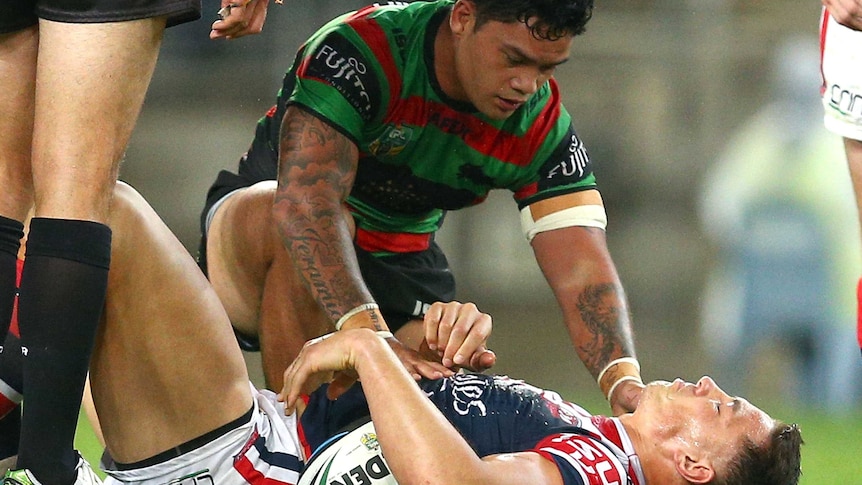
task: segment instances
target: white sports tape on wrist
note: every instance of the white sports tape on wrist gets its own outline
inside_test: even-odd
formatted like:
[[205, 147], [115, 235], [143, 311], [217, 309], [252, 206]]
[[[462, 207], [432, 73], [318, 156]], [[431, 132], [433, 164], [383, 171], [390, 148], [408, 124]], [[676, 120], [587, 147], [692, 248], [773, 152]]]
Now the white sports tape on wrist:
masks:
[[607, 217], [603, 205], [582, 205], [561, 210], [544, 216], [534, 221], [530, 207], [526, 207], [520, 211], [520, 219], [523, 232], [528, 241], [532, 241], [533, 237], [540, 232], [575, 226], [596, 227], [604, 230], [607, 225]]
[[375, 310], [380, 307], [375, 303], [365, 303], [357, 306], [341, 316], [335, 324], [336, 331], [340, 330], [346, 321], [357, 314], [366, 311]]

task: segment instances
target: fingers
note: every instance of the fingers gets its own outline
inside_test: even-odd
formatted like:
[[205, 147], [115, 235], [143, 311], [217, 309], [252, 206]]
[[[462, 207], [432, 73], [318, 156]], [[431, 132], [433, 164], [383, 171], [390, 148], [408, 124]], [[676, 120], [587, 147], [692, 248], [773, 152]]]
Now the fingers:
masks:
[[426, 360], [420, 353], [406, 346], [394, 338], [385, 339], [398, 358], [414, 379], [419, 380], [422, 378], [431, 379], [437, 379], [453, 375], [455, 372], [438, 362]]
[[[304, 394], [308, 394], [324, 383], [333, 381], [336, 372], [351, 369], [351, 362], [349, 344], [345, 336], [331, 333], [306, 342], [299, 354], [285, 371], [282, 390], [278, 395], [278, 399], [285, 402], [285, 414], [289, 415], [293, 413], [298, 399]], [[347, 373], [342, 373], [334, 392], [338, 392], [341, 386], [348, 385]]]
[[636, 409], [645, 386], [641, 383], [634, 381], [627, 381], [620, 384], [611, 397], [611, 409], [614, 416], [632, 412]]
[[430, 349], [437, 351], [441, 358], [442, 364], [447, 367], [460, 366], [471, 366], [474, 358], [486, 351], [485, 344], [492, 330], [492, 319], [489, 315], [478, 310], [475, 304], [471, 303], [462, 304], [458, 302], [441, 303], [437, 302], [431, 306], [425, 317], [425, 337]]
[[483, 348], [472, 355], [469, 367], [472, 371], [483, 372], [494, 366], [496, 362], [496, 355], [494, 352]]
[[222, 0], [222, 8], [218, 11], [219, 19], [213, 23], [210, 38], [215, 39], [221, 38], [232, 39], [247, 35], [260, 33], [265, 22], [269, 0]]

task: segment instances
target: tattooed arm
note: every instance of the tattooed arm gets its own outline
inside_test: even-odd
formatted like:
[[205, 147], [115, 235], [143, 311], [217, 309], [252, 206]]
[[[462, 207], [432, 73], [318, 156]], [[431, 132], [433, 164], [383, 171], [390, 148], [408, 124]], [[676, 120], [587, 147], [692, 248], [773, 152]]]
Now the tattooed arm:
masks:
[[[560, 306], [568, 332], [578, 355], [595, 379], [609, 363], [621, 357], [634, 357], [635, 353], [627, 301], [613, 262], [607, 249], [604, 231], [598, 228], [574, 226], [539, 233], [531, 240], [536, 259]], [[637, 405], [643, 385], [631, 380], [620, 382], [609, 400], [614, 414], [633, 411]], [[620, 366], [613, 366], [605, 372], [602, 382], [614, 382], [619, 376], [612, 375]], [[534, 214], [541, 211], [543, 207], [553, 203], [553, 198], [535, 203], [531, 206]]]
[[[299, 107], [293, 106], [286, 111], [281, 127], [278, 178], [272, 217], [285, 248], [314, 297], [329, 319], [334, 323], [357, 307], [374, 301], [361, 275], [352, 241], [352, 219], [343, 206], [354, 182], [358, 161], [358, 150], [355, 144], [333, 127]], [[439, 363], [426, 361], [394, 339], [388, 339], [399, 357], [414, 377], [438, 378], [452, 373]], [[377, 331], [387, 331], [388, 327], [378, 309], [374, 308], [356, 313], [344, 322], [343, 328], [367, 327]]]

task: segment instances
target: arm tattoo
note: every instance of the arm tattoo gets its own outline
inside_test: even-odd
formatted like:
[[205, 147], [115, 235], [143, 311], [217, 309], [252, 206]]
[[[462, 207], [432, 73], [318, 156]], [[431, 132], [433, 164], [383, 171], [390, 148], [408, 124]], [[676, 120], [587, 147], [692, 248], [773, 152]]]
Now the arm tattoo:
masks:
[[594, 376], [614, 357], [622, 353], [633, 355], [631, 340], [628, 329], [628, 316], [624, 303], [624, 299], [616, 284], [610, 283], [588, 285], [579, 296], [577, 304], [580, 315], [591, 338], [583, 342], [579, 346], [584, 363]]
[[333, 321], [352, 308], [371, 299], [364, 285], [356, 262], [349, 230], [344, 218], [343, 202], [352, 187], [357, 164], [357, 151], [352, 142], [329, 125], [301, 109], [291, 107], [285, 116], [281, 131], [278, 183], [274, 205], [275, 224], [286, 248], [319, 304]]

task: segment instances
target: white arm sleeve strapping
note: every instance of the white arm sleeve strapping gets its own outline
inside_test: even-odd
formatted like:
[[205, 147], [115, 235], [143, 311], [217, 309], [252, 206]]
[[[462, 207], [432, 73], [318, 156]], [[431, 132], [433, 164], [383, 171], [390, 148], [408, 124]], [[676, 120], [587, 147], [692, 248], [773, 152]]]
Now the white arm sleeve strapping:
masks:
[[595, 227], [604, 230], [607, 225], [607, 217], [603, 205], [581, 205], [554, 212], [534, 221], [529, 205], [520, 211], [520, 219], [523, 232], [528, 241], [532, 241], [533, 237], [538, 233], [567, 227], [578, 226]]

